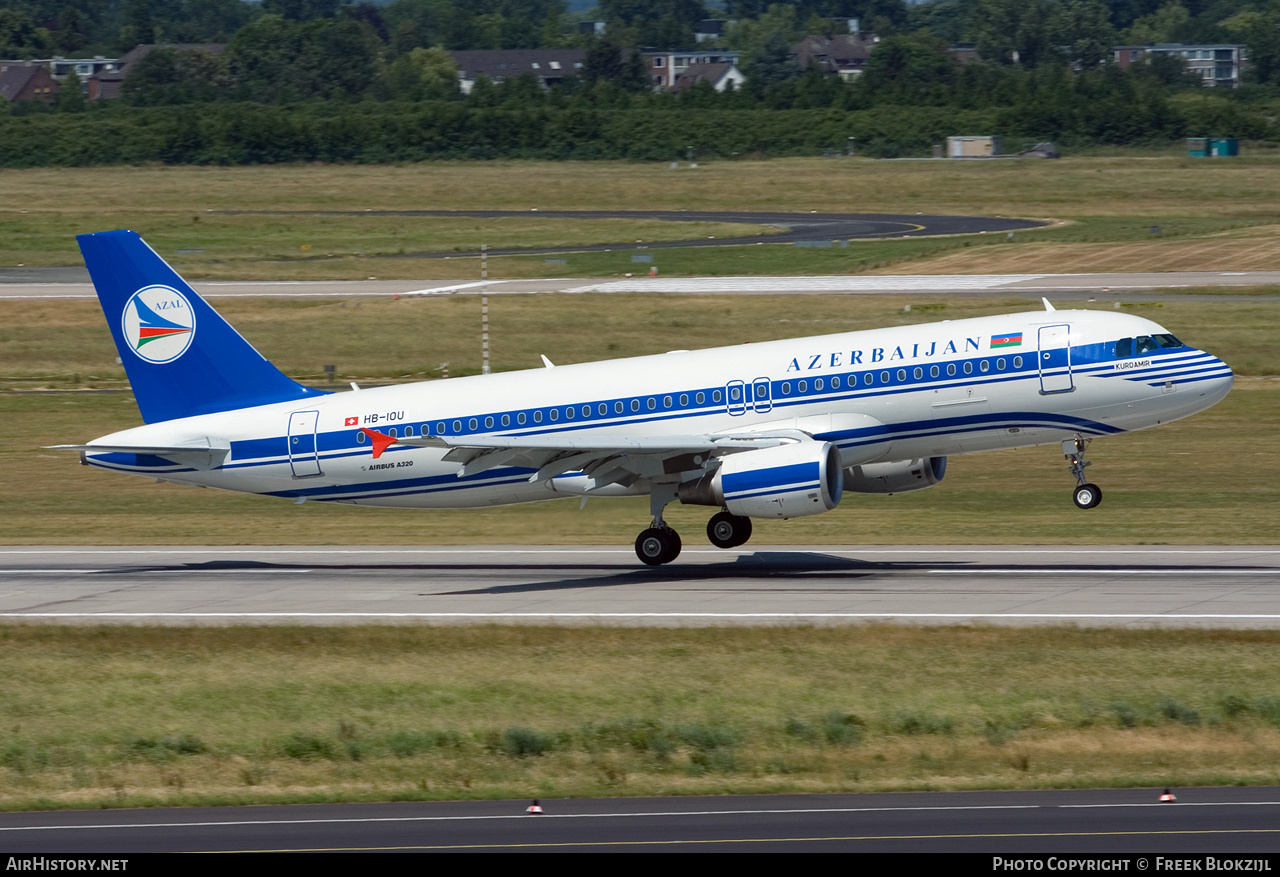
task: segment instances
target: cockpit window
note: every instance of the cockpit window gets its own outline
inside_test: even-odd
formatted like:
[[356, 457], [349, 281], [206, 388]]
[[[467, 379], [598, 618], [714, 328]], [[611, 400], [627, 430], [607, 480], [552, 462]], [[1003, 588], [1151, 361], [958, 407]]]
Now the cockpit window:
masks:
[[1136, 338], [1125, 338], [1116, 342], [1115, 352], [1117, 358], [1121, 359], [1145, 355], [1160, 349], [1178, 349], [1186, 346], [1173, 335], [1168, 333], [1163, 333], [1150, 336], [1140, 336]]

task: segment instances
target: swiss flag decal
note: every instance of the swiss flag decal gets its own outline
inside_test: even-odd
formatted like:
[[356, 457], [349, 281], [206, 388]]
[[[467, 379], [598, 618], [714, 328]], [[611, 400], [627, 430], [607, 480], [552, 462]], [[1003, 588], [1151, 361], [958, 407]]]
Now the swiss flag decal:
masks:
[[345, 418], [344, 426], [353, 426], [358, 425], [359, 420], [358, 416], [354, 416]]

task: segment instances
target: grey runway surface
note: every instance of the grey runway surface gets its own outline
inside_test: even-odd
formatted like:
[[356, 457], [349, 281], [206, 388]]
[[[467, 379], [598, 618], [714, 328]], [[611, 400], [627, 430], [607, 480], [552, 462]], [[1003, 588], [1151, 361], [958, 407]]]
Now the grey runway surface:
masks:
[[885, 621], [921, 624], [981, 623], [1015, 625], [1280, 628], [1280, 546], [750, 546], [728, 552], [689, 543], [676, 563], [654, 569], [640, 565], [630, 547], [197, 547], [0, 547], [0, 619], [36, 622], [186, 624], [512, 623], [675, 626], [801, 624], [838, 625]]
[[[360, 281], [193, 281], [194, 288], [204, 297], [341, 298], [485, 294], [586, 293], [640, 293], [690, 295], [856, 295], [959, 294], [1025, 298], [1034, 302], [1044, 295], [1057, 302], [1097, 300], [1138, 301], [1159, 299], [1163, 290], [1205, 287], [1228, 289], [1280, 285], [1280, 271], [1206, 272], [986, 275], [862, 275], [710, 277], [556, 278], [531, 280], [451, 281], [380, 280]], [[0, 299], [89, 299], [97, 298], [84, 268], [0, 269]], [[1220, 292], [1203, 298], [1210, 300], [1270, 300], [1280, 296]]]
[[[1280, 789], [1258, 788], [1178, 790], [1179, 803], [1157, 804], [1157, 789], [699, 797], [543, 801], [544, 815], [526, 816], [527, 801], [452, 802], [31, 813], [0, 813], [0, 847], [9, 855], [108, 855], [169, 851], [690, 852], [873, 852], [1068, 853], [1072, 860], [1084, 855], [1156, 854], [1161, 856], [1215, 853], [1234, 862], [1280, 849]], [[1151, 859], [1111, 870], [1172, 870]], [[1069, 869], [1063, 861], [1054, 870], [1091, 870], [1085, 863]]]

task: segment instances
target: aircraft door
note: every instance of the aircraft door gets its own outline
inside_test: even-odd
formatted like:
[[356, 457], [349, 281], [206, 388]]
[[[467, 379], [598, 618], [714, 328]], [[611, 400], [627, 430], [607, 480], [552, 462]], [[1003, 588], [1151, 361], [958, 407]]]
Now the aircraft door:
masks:
[[1039, 352], [1038, 357], [1041, 393], [1046, 394], [1069, 392], [1074, 389], [1071, 367], [1070, 336], [1070, 326], [1065, 324], [1040, 327], [1038, 335]]
[[769, 412], [772, 408], [771, 391], [771, 383], [768, 377], [758, 377], [753, 382], [753, 404], [756, 414]]
[[288, 432], [289, 458], [293, 476], [297, 478], [321, 475], [316, 437], [316, 429], [319, 411], [303, 411], [290, 413]]
[[725, 390], [725, 395], [727, 411], [730, 415], [737, 416], [744, 414], [746, 406], [746, 391], [744, 381], [734, 380], [727, 383]]

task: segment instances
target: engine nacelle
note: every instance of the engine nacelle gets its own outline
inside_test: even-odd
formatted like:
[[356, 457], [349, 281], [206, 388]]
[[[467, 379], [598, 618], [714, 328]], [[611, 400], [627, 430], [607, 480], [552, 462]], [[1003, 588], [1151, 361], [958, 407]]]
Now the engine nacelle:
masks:
[[790, 518], [820, 513], [836, 508], [842, 496], [843, 482], [839, 449], [831, 443], [799, 442], [780, 446], [733, 454], [724, 458], [718, 469], [700, 479], [680, 485], [678, 495], [681, 502], [688, 504], [723, 506], [734, 515], [768, 518]]
[[938, 484], [944, 477], [947, 457], [932, 457], [930, 458], [859, 465], [844, 470], [843, 489], [859, 493], [891, 494], [923, 489]]

